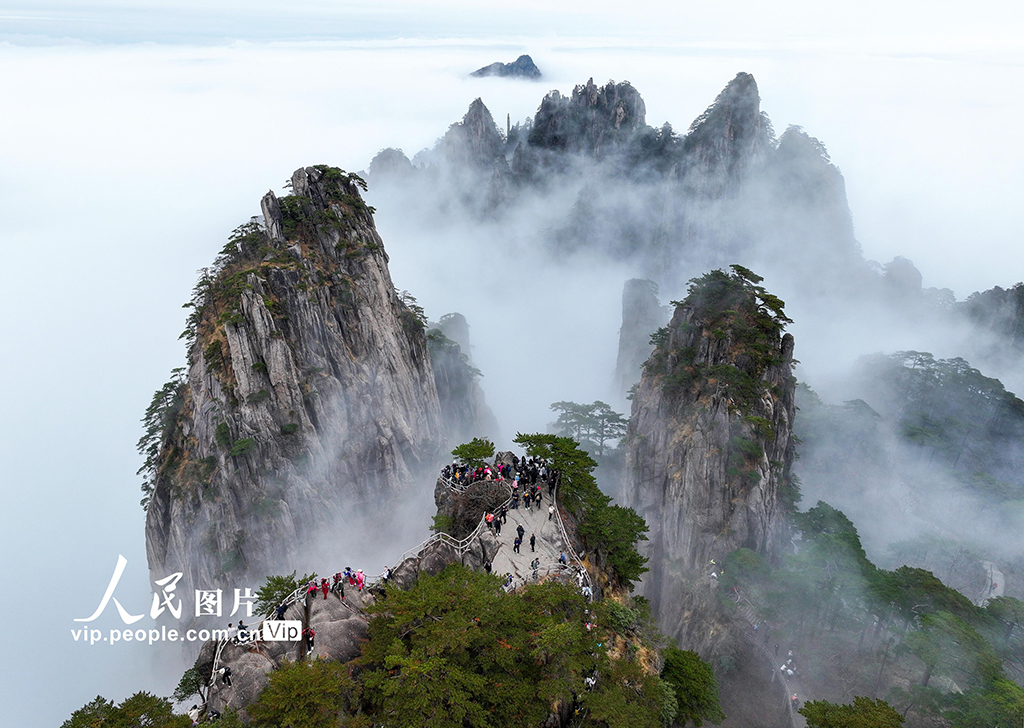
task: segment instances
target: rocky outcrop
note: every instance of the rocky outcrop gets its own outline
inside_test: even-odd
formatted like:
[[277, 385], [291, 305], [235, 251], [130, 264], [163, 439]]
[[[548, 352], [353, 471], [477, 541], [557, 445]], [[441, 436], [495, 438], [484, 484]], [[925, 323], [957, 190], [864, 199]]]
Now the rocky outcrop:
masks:
[[739, 73], [723, 90], [709, 108], [692, 123], [683, 143], [683, 186], [689, 194], [712, 198], [720, 196], [728, 191], [736, 191], [739, 183], [745, 180], [751, 169], [763, 161], [770, 149], [769, 125], [761, 112], [757, 84], [749, 73]]
[[263, 199], [264, 225], [243, 225], [198, 285], [189, 324], [189, 367], [173, 408], [157, 411], [148, 467], [150, 495], [145, 529], [150, 570], [160, 575], [183, 571], [183, 592], [222, 585], [225, 575], [263, 577], [268, 573], [288, 573], [301, 564], [317, 563], [321, 542], [353, 507], [372, 517], [374, 506], [396, 497], [428, 467], [433, 468], [446, 435], [422, 318], [397, 296], [387, 268], [387, 256], [359, 190], [360, 178], [320, 165], [297, 170], [291, 180], [293, 195], [279, 198], [271, 192]]
[[656, 330], [664, 325], [669, 316], [667, 308], [660, 305], [658, 298], [658, 285], [652, 281], [641, 279], [630, 279], [624, 284], [622, 296], [622, 322], [619, 332], [618, 352], [613, 384], [614, 394], [619, 398], [625, 397], [628, 391], [639, 381], [642, 365], [648, 358], [653, 350], [653, 345], [650, 340]]
[[752, 176], [745, 193], [744, 204], [757, 216], [747, 224], [746, 229], [761, 228], [755, 237], [759, 242], [759, 260], [768, 261], [773, 259], [785, 261], [788, 275], [799, 282], [803, 290], [834, 295], [838, 292], [877, 288], [877, 280], [866, 264], [856, 239], [842, 174], [832, 162], [824, 145], [798, 127], [790, 127], [785, 132], [756, 175]]
[[437, 150], [448, 165], [465, 168], [469, 170], [486, 170], [488, 173], [495, 160], [503, 152], [504, 140], [489, 111], [480, 98], [476, 98], [471, 104], [461, 122], [452, 125], [438, 144]]
[[793, 498], [790, 471], [795, 447], [791, 431], [795, 410], [792, 368], [793, 338], [781, 331], [786, 320], [780, 302], [757, 285], [759, 278], [739, 267], [733, 275], [716, 270], [695, 281], [687, 298], [677, 307], [670, 323], [656, 335], [657, 347], [646, 365], [634, 398], [628, 436], [626, 502], [648, 521], [650, 568], [642, 587], [663, 630], [686, 647], [707, 653], [713, 607], [704, 604], [698, 592], [710, 589], [711, 559], [720, 559], [740, 546], [755, 550], [773, 562], [780, 557], [784, 544], [785, 516]]
[[428, 343], [443, 422], [451, 441], [460, 443], [468, 441], [475, 437], [484, 437], [494, 439], [498, 438], [498, 424], [493, 412], [487, 404], [483, 391], [477, 382], [481, 372], [470, 363], [460, 346], [436, 329], [428, 331]]
[[533, 119], [522, 125], [507, 124], [504, 140], [481, 102], [475, 101], [463, 121], [454, 125], [422, 161], [436, 170], [409, 187], [414, 198], [437, 196], [437, 204], [429, 209], [446, 209], [455, 200], [475, 217], [500, 219], [539, 201], [558, 201], [567, 189], [578, 196], [562, 222], [542, 233], [557, 254], [596, 253], [636, 263], [639, 274], [673, 289], [695, 270], [706, 270], [736, 261], [764, 268], [807, 291], [824, 296], [868, 288], [877, 294], [879, 282], [864, 260], [855, 237], [843, 177], [820, 142], [797, 127], [790, 127], [778, 140], [761, 103], [757, 82], [750, 73], [738, 73], [683, 135], [668, 124], [647, 126], [645, 100], [629, 82], [578, 85], [568, 94], [553, 90], [544, 97]]
[[403, 181], [415, 175], [416, 169], [402, 150], [394, 148], [387, 148], [380, 151], [371, 161], [368, 173], [368, 179], [372, 183], [387, 181]]
[[468, 322], [461, 313], [450, 313], [441, 317], [437, 324], [432, 324], [427, 334], [429, 349], [445, 427], [452, 440], [461, 443], [476, 437], [499, 439], [497, 421], [485, 398], [484, 393], [478, 382], [481, 372], [473, 366], [470, 357], [470, 338]]
[[469, 359], [472, 355], [471, 351], [470, 330], [467, 319], [461, 313], [455, 312], [443, 315], [439, 320], [435, 327], [440, 330], [442, 334], [455, 343], [460, 347], [462, 353]]
[[541, 78], [541, 72], [530, 56], [525, 54], [520, 56], [512, 63], [507, 63], [496, 62], [483, 67], [471, 73], [472, 77], [483, 77], [492, 76], [522, 78], [536, 80]]
[[610, 81], [604, 86], [598, 87], [591, 78], [586, 84], [576, 86], [570, 96], [564, 96], [555, 90], [545, 96], [535, 117], [529, 140], [530, 145], [542, 149], [582, 154], [599, 158], [623, 144], [639, 129], [645, 126], [646, 107], [640, 95], [628, 82], [617, 83]]
[[440, 480], [436, 483], [434, 498], [437, 509], [437, 517], [444, 531], [456, 538], [465, 538], [476, 528], [484, 514], [495, 510], [509, 498], [509, 489], [507, 485], [495, 480], [478, 480], [461, 491], [452, 490]]

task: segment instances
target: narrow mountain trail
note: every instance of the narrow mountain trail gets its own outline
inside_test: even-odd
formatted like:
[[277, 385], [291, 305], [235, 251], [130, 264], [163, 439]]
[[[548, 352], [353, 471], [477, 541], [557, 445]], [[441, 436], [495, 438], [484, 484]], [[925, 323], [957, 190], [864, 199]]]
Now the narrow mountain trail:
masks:
[[[519, 509], [510, 509], [498, 535], [499, 548], [492, 561], [492, 573], [500, 576], [508, 574], [513, 575], [513, 588], [534, 581], [531, 563], [535, 559], [539, 559], [538, 577], [542, 579], [547, 573], [558, 573], [564, 571], [558, 560], [560, 553], [564, 552], [569, 560], [568, 544], [564, 544], [556, 517], [549, 518], [549, 508], [553, 501], [546, 494], [546, 487], [542, 486], [545, 496], [540, 505], [535, 503], [528, 509], [520, 502]], [[519, 524], [524, 528], [523, 542], [518, 554], [513, 550]], [[535, 552], [530, 551], [530, 535], [536, 535]]]

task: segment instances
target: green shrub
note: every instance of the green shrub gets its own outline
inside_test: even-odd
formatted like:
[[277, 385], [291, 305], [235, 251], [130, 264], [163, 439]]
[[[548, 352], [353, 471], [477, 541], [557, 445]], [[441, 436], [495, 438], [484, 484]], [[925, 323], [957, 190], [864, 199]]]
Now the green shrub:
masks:
[[226, 422], [220, 422], [215, 429], [215, 441], [223, 449], [230, 449], [231, 443], [231, 438], [229, 426]]
[[73, 713], [69, 720], [64, 722], [61, 728], [132, 728], [136, 726], [146, 726], [150, 728], [189, 728], [193, 722], [186, 716], [174, 714], [170, 701], [143, 691], [130, 696], [116, 706], [100, 696]]
[[204, 357], [207, 367], [212, 371], [221, 371], [224, 363], [222, 344], [219, 339], [212, 339], [204, 350]]
[[265, 401], [271, 397], [270, 393], [266, 390], [261, 390], [258, 391], [249, 395], [245, 400], [250, 404], [257, 404]]
[[197, 663], [185, 671], [173, 693], [172, 696], [176, 702], [183, 703], [194, 696], [201, 696], [207, 684], [209, 676], [202, 676], [199, 671], [197, 659]]
[[452, 455], [465, 465], [474, 466], [482, 465], [487, 459], [493, 456], [495, 449], [494, 443], [486, 439], [478, 438], [474, 437], [471, 442], [462, 444], [451, 451]]
[[640, 610], [635, 609], [613, 600], [608, 599], [601, 602], [604, 609], [605, 617], [614, 630], [621, 633], [635, 631], [642, 616]]
[[438, 513], [433, 516], [431, 528], [435, 533], [451, 533], [454, 527], [454, 518], [448, 514]]
[[255, 438], [246, 438], [237, 440], [233, 443], [229, 453], [230, 457], [240, 457], [249, 451], [255, 445]]
[[299, 429], [299, 425], [294, 423], [288, 423], [281, 426], [281, 434], [286, 435], [291, 435], [296, 433]]
[[706, 664], [694, 651], [686, 651], [670, 646], [663, 651], [664, 665], [661, 676], [672, 688], [677, 702], [677, 710], [674, 721], [685, 726], [689, 720], [696, 726], [702, 726], [705, 720], [717, 725], [724, 720], [725, 716], [720, 707], [717, 682], [710, 665]]
[[255, 613], [263, 615], [267, 614], [281, 603], [300, 586], [318, 577], [316, 573], [307, 574], [297, 578], [297, 572], [293, 571], [290, 575], [281, 575], [267, 576], [265, 582], [256, 592], [256, 600], [253, 607]]
[[252, 719], [252, 728], [321, 728], [339, 725], [343, 717], [354, 712], [357, 707], [361, 690], [349, 675], [348, 668], [337, 661], [315, 660], [310, 662], [286, 662], [278, 669], [271, 673], [269, 684], [256, 701], [247, 709]]

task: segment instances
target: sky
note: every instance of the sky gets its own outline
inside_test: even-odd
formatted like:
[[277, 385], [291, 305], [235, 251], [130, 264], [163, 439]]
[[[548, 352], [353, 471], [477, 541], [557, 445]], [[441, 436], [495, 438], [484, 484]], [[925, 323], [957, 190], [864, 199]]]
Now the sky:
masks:
[[[628, 80], [644, 95], [648, 123], [686, 128], [738, 71], [753, 72], [777, 132], [795, 123], [823, 142], [844, 174], [858, 238], [867, 257], [884, 262], [899, 254], [914, 260], [928, 286], [952, 288], [961, 299], [972, 291], [1024, 280], [1022, 106], [1023, 8], [1012, 4], [931, 2], [925, 15], [918, 4], [869, 2], [843, 7], [807, 2], [658, 3], [438, 2], [329, 3], [213, 2], [5, 3], [0, 13], [0, 247], [6, 276], [0, 289], [0, 403], [0, 542], [4, 555], [2, 601], [29, 623], [14, 630], [0, 677], [6, 724], [53, 727], [97, 693], [118, 700], [141, 688], [168, 695], [180, 671], [181, 655], [146, 645], [82, 645], [68, 635], [74, 620], [92, 613], [121, 553], [129, 560], [119, 592], [130, 611], [142, 612], [149, 599], [135, 444], [148, 398], [185, 359], [180, 334], [197, 269], [210, 263], [233, 228], [255, 214], [266, 189], [278, 190], [296, 167], [319, 163], [364, 170], [378, 149], [394, 145], [411, 154], [433, 144], [479, 95], [498, 119], [531, 117], [546, 90], [567, 91], [588, 78]], [[411, 290], [435, 319], [459, 302], [432, 284], [422, 247], [432, 239], [403, 229], [399, 218], [377, 216], [397, 288]], [[613, 336], [620, 291], [584, 285], [564, 294], [593, 297], [592, 314], [575, 348], [611, 373], [615, 352], [587, 346]], [[496, 60], [510, 61], [529, 52], [546, 75], [539, 83], [469, 78], [468, 72]], [[472, 326], [516, 327], [516, 301], [482, 306], [475, 320], [471, 301], [461, 305]], [[482, 382], [492, 402], [512, 408], [511, 381], [487, 381]], [[518, 413], [506, 428], [542, 426], [548, 413]], [[549, 399], [592, 399], [585, 390]], [[104, 627], [120, 623], [107, 611]]]

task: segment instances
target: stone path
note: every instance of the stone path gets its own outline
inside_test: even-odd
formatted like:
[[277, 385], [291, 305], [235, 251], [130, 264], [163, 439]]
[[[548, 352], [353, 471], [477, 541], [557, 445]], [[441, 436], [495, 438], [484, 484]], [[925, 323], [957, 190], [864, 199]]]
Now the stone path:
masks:
[[[548, 573], [563, 571], [558, 562], [559, 553], [565, 550], [567, 559], [570, 558], [567, 545], [563, 543], [556, 519], [548, 519], [548, 508], [553, 502], [547, 494], [547, 486], [542, 484], [544, 499], [538, 508], [536, 503], [526, 510], [520, 498], [520, 508], [508, 511], [507, 522], [502, 524], [501, 534], [497, 536], [500, 546], [492, 562], [492, 573], [501, 576], [511, 573], [514, 579], [513, 586], [517, 587], [533, 581], [533, 570], [529, 567], [534, 558], [540, 559], [539, 574], [541, 579]], [[519, 555], [513, 551], [514, 541], [517, 535], [516, 527], [521, 524], [525, 532]], [[531, 553], [529, 542], [531, 534], [537, 535], [536, 551]]]
[[786, 661], [789, 647], [780, 653], [777, 646], [774, 654], [767, 646], [767, 642], [762, 640], [762, 635], [753, 630], [753, 625], [761, 621], [756, 616], [753, 604], [748, 599], [743, 599], [737, 603], [737, 610], [749, 624], [751, 631], [744, 634], [758, 652], [765, 657], [773, 675], [772, 682], [778, 679], [781, 683], [785, 697], [792, 728], [806, 728], [806, 718], [797, 712], [790, 701], [791, 696], [796, 695], [802, 705], [808, 700], [806, 691], [801, 686], [797, 675], [787, 678], [780, 666]]

